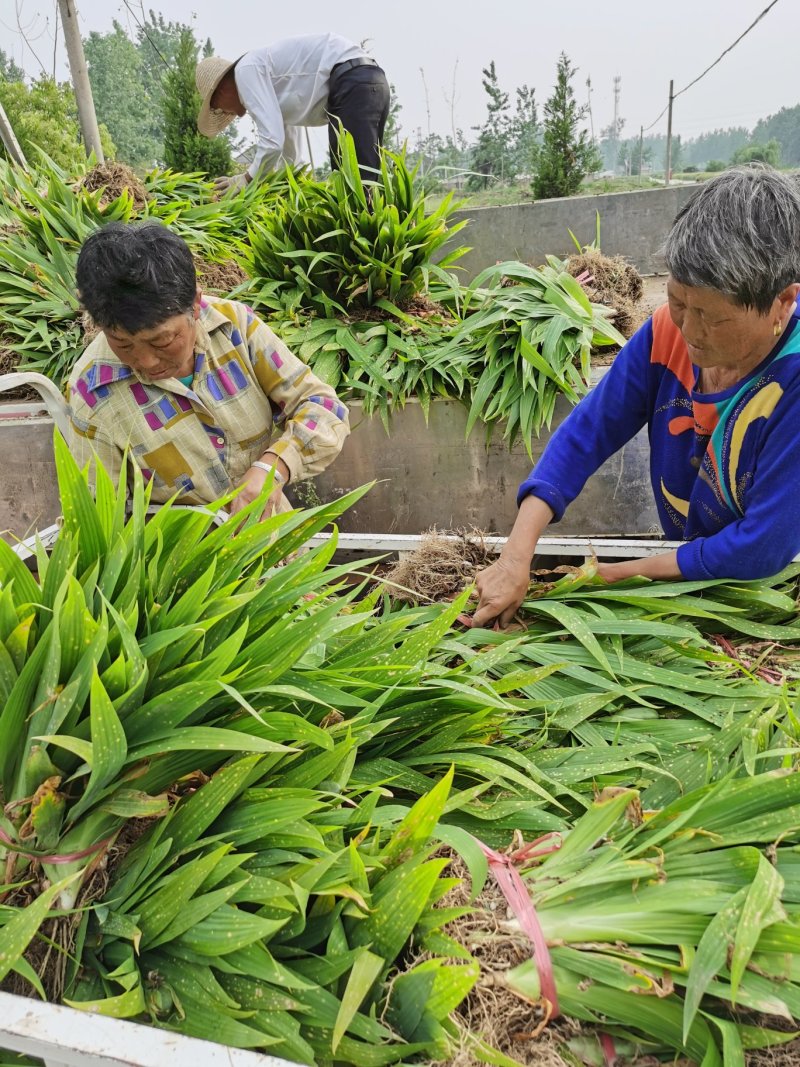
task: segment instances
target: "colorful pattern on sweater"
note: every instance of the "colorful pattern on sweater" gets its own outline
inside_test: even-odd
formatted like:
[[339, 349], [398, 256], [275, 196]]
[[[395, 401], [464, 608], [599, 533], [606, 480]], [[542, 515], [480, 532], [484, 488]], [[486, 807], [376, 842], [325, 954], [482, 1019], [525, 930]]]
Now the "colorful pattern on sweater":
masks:
[[687, 541], [678, 549], [678, 564], [685, 578], [732, 577], [754, 578], [774, 574], [800, 552], [800, 495], [795, 488], [800, 470], [800, 318], [796, 312], [771, 354], [742, 381], [718, 394], [702, 394], [695, 389], [698, 373], [665, 305], [627, 343], [603, 379], [559, 427], [531, 475], [520, 488], [519, 501], [530, 493], [548, 502], [558, 520], [593, 472], [646, 424], [651, 442], [650, 474], [655, 498], [666, 538]]
[[[239, 302], [203, 299], [197, 328], [194, 373], [190, 386], [175, 378], [155, 382], [139, 376], [117, 359], [101, 332], [75, 366], [69, 384], [71, 450], [81, 465], [98, 459], [116, 482], [121, 474], [124, 453], [127, 448], [147, 479], [153, 483], [152, 500], [159, 503], [178, 493], [184, 503], [210, 503], [240, 481], [252, 463], [269, 448], [286, 462], [293, 481], [323, 470], [339, 453], [349, 431], [348, 413], [331, 388], [314, 375], [249, 308]], [[281, 432], [271, 441], [274, 427]]]

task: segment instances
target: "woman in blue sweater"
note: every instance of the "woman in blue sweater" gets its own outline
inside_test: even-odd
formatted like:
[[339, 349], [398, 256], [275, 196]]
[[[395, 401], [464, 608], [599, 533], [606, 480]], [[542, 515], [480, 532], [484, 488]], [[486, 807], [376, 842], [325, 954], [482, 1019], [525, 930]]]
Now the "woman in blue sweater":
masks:
[[575, 409], [557, 431], [518, 494], [519, 516], [498, 560], [477, 577], [480, 600], [472, 625], [508, 624], [527, 591], [536, 543], [549, 522], [558, 521], [593, 472], [647, 424], [651, 447], [651, 482], [666, 538], [685, 541], [676, 551], [599, 567], [607, 582], [638, 575], [654, 579], [757, 578], [778, 573], [800, 550], [800, 317], [796, 305], [800, 284], [800, 188], [790, 178], [759, 164], [728, 170], [702, 186], [676, 218], [663, 249], [668, 269], [667, 303], [628, 341], [601, 382]]

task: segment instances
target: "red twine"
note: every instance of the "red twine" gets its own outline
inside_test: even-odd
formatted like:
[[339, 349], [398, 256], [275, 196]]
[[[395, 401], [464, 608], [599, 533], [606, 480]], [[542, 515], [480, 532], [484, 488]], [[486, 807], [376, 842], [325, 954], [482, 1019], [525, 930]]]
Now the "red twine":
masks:
[[[549, 1013], [546, 1021], [560, 1016], [560, 1011], [549, 949], [538, 915], [528, 892], [515, 864], [541, 857], [557, 850], [561, 845], [560, 834], [548, 834], [508, 855], [497, 852], [476, 838], [474, 838], [486, 857], [496, 880], [520, 926], [533, 944], [533, 958], [538, 972], [541, 997], [547, 1002]], [[543, 848], [536, 847], [549, 840], [553, 843]]]
[[19, 848], [7, 834], [0, 827], [0, 841], [11, 847], [16, 852], [24, 857], [48, 864], [67, 864], [86, 857], [101, 850], [113, 840], [113, 835], [87, 848], [72, 853], [48, 856], [29, 851]]
[[617, 1056], [615, 1044], [613, 1039], [608, 1033], [599, 1033], [599, 1039], [600, 1043], [607, 1067], [612, 1067], [616, 1064]]

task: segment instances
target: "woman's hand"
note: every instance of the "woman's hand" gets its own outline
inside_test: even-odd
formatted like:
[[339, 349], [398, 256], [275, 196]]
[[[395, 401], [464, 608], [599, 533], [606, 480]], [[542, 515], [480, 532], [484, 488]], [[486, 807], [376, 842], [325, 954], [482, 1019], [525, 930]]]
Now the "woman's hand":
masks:
[[553, 512], [549, 505], [530, 494], [521, 504], [513, 529], [497, 561], [477, 575], [476, 585], [480, 600], [471, 622], [472, 627], [487, 627], [496, 622], [500, 628], [508, 627], [526, 594], [530, 584], [530, 568], [536, 545], [541, 534], [553, 517]]
[[[251, 466], [239, 484], [243, 488], [231, 502], [230, 509], [230, 514], [235, 515], [260, 496], [269, 477], [269, 473], [261, 467], [255, 467]], [[263, 462], [275, 467], [282, 480], [275, 479], [273, 488], [268, 498], [261, 518], [266, 519], [275, 513], [279, 505], [284, 484], [289, 481], [289, 470], [285, 463], [275, 455], [267, 452], [262, 458]]]
[[502, 629], [509, 625], [527, 593], [530, 583], [530, 559], [502, 555], [499, 559], [477, 575], [476, 586], [480, 598], [478, 607], [472, 617], [471, 623], [472, 627], [490, 627], [495, 621]]
[[674, 580], [682, 577], [677, 561], [677, 552], [673, 551], [648, 557], [615, 563], [598, 563], [598, 575], [610, 584], [631, 577], [644, 577], [653, 580]]

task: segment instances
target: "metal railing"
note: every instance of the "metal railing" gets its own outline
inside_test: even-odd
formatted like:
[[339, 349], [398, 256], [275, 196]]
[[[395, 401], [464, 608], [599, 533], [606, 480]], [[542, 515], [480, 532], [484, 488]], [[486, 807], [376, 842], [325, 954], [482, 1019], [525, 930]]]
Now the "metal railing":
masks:
[[0, 1050], [9, 1050], [42, 1059], [47, 1067], [293, 1067], [288, 1061], [267, 1055], [229, 1047], [148, 1026], [0, 992]]

